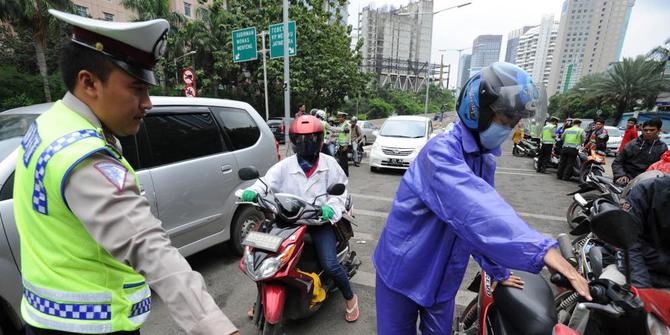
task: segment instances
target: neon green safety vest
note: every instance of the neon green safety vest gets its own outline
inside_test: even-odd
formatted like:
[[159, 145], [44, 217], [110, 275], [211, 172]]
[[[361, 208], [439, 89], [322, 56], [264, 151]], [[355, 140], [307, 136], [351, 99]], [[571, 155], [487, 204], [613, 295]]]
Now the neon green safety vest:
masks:
[[138, 330], [148, 317], [151, 304], [150, 290], [143, 277], [127, 265], [117, 260], [93, 239], [79, 220], [69, 209], [64, 200], [64, 183], [70, 171], [82, 160], [96, 152], [108, 153], [128, 169], [139, 185], [133, 169], [125, 159], [105, 142], [102, 129], [96, 129], [86, 120], [58, 101], [52, 108], [37, 118], [23, 138], [19, 151], [14, 190], [14, 211], [21, 244], [21, 262], [24, 291], [21, 307], [22, 317], [28, 324], [40, 328], [79, 333], [103, 333]]
[[583, 139], [584, 130], [578, 126], [573, 126], [567, 129], [563, 134], [564, 138], [564, 142], [563, 147], [571, 147], [575, 148], [581, 146]]
[[551, 124], [544, 126], [542, 133], [542, 143], [547, 144], [554, 144], [555, 140], [554, 136], [556, 129], [556, 125]]
[[351, 141], [351, 131], [349, 122], [345, 121], [344, 124], [341, 124], [336, 127], [340, 127], [343, 130], [348, 127], [350, 132], [346, 133], [343, 131], [342, 132], [338, 133], [338, 144], [349, 144]]
[[324, 137], [324, 141], [328, 140], [329, 134], [329, 124], [325, 121], [321, 121], [323, 126]]

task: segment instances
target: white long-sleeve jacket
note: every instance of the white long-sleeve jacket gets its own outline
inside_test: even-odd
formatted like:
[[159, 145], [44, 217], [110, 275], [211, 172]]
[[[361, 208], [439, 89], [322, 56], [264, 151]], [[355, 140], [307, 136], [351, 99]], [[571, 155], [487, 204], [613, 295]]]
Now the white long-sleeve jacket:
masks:
[[[299, 196], [311, 203], [318, 196], [327, 193], [327, 188], [331, 185], [338, 183], [347, 184], [348, 180], [344, 172], [335, 159], [330, 156], [320, 153], [317, 169], [308, 179], [300, 166], [296, 155], [290, 156], [271, 167], [262, 179], [270, 188], [275, 193], [287, 193]], [[338, 196], [329, 195], [321, 197], [316, 201], [316, 206], [322, 206], [326, 204], [333, 208], [335, 213], [330, 222], [335, 223], [340, 220], [345, 209], [345, 204], [347, 196], [347, 190], [342, 195]], [[260, 181], [256, 181], [249, 189], [261, 194], [265, 193], [265, 187]]]

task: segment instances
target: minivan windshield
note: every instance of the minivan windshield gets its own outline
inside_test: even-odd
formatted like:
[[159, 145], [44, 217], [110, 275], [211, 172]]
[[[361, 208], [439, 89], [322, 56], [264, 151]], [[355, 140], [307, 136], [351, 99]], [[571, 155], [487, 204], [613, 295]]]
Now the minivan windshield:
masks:
[[394, 120], [387, 120], [383, 125], [380, 131], [380, 136], [388, 137], [409, 138], [420, 138], [426, 136], [426, 121]]
[[20, 145], [23, 136], [27, 131], [31, 123], [39, 116], [35, 114], [24, 114], [2, 115], [0, 113], [0, 161], [2, 161]]

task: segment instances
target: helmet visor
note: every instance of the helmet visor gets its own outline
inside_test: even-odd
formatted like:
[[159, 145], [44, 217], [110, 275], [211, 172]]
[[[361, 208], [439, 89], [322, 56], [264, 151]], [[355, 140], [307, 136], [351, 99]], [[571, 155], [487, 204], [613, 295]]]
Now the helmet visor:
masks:
[[500, 88], [499, 90], [497, 99], [489, 106], [494, 113], [502, 114], [508, 118], [518, 120], [524, 118], [532, 117], [536, 112], [538, 108], [538, 104], [539, 92], [536, 86], [531, 83], [522, 85], [506, 86]]
[[323, 132], [318, 133], [306, 134], [290, 134], [290, 139], [292, 146], [293, 150], [298, 156], [305, 157], [313, 157], [320, 152], [323, 141]]

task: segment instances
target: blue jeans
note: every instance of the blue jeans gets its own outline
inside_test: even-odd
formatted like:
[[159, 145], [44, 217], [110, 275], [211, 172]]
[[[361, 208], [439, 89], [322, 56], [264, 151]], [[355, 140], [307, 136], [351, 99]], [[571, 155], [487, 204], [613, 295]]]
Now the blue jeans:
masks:
[[348, 275], [342, 266], [337, 260], [336, 237], [334, 230], [327, 222], [326, 224], [318, 226], [309, 226], [308, 231], [312, 238], [320, 264], [335, 282], [337, 286], [346, 300], [352, 299], [354, 295], [349, 281]]

